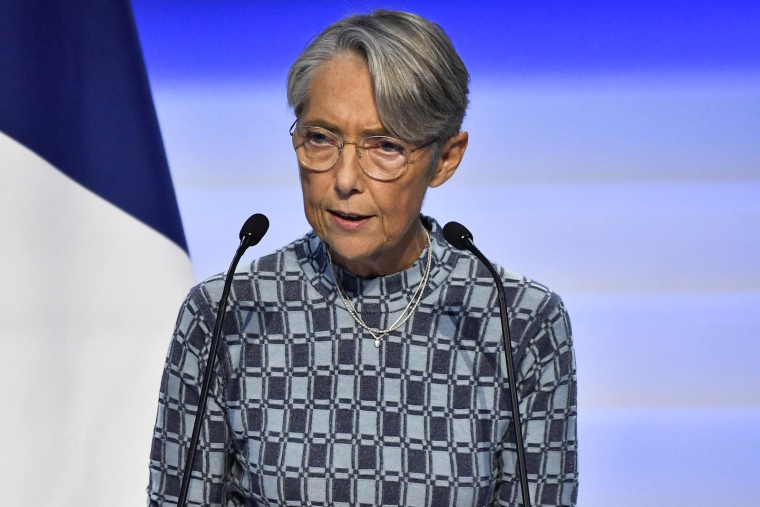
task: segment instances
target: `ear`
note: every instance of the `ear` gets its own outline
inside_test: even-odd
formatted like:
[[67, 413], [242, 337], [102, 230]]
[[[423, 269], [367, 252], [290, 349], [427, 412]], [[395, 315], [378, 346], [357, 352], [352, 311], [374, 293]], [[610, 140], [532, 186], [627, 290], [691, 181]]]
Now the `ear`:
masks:
[[440, 186], [452, 176], [461, 162], [468, 144], [468, 133], [463, 131], [452, 137], [446, 142], [440, 154], [437, 166], [429, 181], [428, 186], [432, 188]]

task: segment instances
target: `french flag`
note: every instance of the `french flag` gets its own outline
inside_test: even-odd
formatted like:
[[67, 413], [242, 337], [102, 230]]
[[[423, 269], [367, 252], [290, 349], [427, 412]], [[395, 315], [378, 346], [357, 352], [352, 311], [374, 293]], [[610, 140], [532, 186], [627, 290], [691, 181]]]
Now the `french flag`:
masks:
[[72, 2], [33, 0], [0, 0], [0, 245], [0, 503], [4, 506], [128, 506], [145, 505], [149, 452], [162, 367], [177, 311], [194, 278], [129, 0], [79, 0]]

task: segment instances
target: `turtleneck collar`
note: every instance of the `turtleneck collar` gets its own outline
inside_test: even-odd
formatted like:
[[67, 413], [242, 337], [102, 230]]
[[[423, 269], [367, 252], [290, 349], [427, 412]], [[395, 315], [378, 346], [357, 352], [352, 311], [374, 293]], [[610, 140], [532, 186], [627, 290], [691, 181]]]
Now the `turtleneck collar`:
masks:
[[[402, 311], [408, 304], [423, 277], [427, 262], [427, 246], [416, 261], [408, 269], [389, 275], [373, 278], [363, 278], [347, 270], [335, 265], [334, 270], [346, 295], [362, 315], [387, 314]], [[325, 243], [312, 231], [306, 235], [300, 249], [296, 247], [296, 254], [300, 265], [308, 280], [322, 296], [343, 308], [344, 306], [336, 287], [330, 267]], [[421, 216], [423, 224], [430, 234], [432, 251], [432, 262], [427, 286], [423, 294], [423, 298], [427, 296], [446, 280], [455, 265], [460, 254], [448, 244], [443, 237], [440, 225], [432, 218]]]

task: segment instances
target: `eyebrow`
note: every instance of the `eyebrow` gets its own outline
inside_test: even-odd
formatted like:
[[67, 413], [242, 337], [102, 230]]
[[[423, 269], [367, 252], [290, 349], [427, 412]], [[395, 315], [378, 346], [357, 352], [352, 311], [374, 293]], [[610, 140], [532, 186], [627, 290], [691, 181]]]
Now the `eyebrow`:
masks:
[[[340, 135], [344, 136], [345, 134], [340, 127], [325, 120], [319, 119], [304, 121], [304, 125], [320, 127]], [[361, 132], [362, 137], [371, 137], [375, 136], [392, 137], [385, 127], [380, 127], [368, 129]]]

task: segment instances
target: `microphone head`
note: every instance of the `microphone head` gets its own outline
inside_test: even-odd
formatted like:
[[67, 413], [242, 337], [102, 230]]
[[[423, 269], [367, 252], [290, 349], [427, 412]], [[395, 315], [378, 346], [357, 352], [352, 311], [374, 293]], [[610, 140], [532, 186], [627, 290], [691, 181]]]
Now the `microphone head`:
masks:
[[458, 249], [469, 250], [469, 246], [472, 244], [473, 236], [467, 228], [458, 222], [451, 221], [446, 224], [443, 229], [443, 236], [451, 245]]
[[239, 237], [241, 241], [246, 240], [247, 246], [252, 246], [257, 244], [263, 237], [266, 233], [269, 227], [269, 221], [265, 215], [257, 213], [248, 218], [241, 229]]

